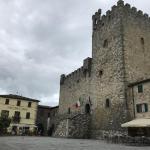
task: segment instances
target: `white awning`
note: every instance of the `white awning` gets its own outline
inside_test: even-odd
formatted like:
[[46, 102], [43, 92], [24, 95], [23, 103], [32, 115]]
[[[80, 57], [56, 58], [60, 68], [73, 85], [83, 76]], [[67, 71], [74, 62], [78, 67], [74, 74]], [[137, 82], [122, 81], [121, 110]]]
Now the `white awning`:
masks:
[[26, 127], [38, 127], [36, 125], [28, 124], [11, 124], [11, 126]]
[[150, 127], [150, 118], [140, 118], [142, 119], [138, 118], [140, 119], [136, 119], [125, 123], [120, 126], [122, 127]]

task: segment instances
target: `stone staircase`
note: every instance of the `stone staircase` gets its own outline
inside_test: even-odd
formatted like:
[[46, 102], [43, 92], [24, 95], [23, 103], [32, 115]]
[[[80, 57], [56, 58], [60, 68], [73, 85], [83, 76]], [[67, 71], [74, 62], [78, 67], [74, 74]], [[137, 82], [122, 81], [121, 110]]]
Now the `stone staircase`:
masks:
[[62, 115], [57, 123], [54, 135], [56, 137], [60, 137], [77, 138], [89, 138], [90, 136], [90, 122], [91, 118], [90, 115], [86, 114], [70, 114], [72, 115], [65, 117], [67, 116], [62, 117]]
[[67, 132], [67, 127], [66, 129], [67, 125], [67, 119], [63, 119], [65, 120], [60, 120], [59, 124], [57, 125], [53, 136], [56, 137], [66, 137], [67, 135], [66, 136]]

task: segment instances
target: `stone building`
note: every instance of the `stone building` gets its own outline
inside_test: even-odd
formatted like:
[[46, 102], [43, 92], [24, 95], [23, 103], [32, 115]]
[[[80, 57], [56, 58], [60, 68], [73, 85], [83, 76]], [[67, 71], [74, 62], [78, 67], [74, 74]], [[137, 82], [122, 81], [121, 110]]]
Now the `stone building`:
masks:
[[38, 127], [38, 131], [39, 131], [41, 135], [52, 135], [52, 134], [54, 130], [54, 122], [55, 118], [58, 113], [58, 109], [59, 107], [57, 106], [53, 107], [41, 105], [39, 105], [38, 108], [37, 116], [37, 120], [36, 123]]
[[11, 119], [11, 123], [9, 129], [8, 127], [8, 132], [10, 132], [16, 134], [20, 134], [24, 133], [27, 134], [30, 132], [32, 132], [37, 128], [36, 123], [37, 112], [37, 108], [39, 100], [37, 100], [21, 96], [17, 95], [13, 95], [12, 94], [8, 95], [0, 95], [0, 115], [3, 116], [9, 117]]
[[[130, 6], [130, 4], [125, 4], [122, 0], [118, 0], [117, 5], [112, 6], [111, 10], [108, 10], [103, 16], [100, 9], [93, 15], [92, 19], [93, 23], [92, 36], [92, 58], [87, 58], [83, 61], [83, 65], [82, 67], [67, 75], [61, 75], [60, 84], [59, 115], [60, 113], [61, 118], [57, 126], [56, 135], [57, 136], [85, 137], [86, 132], [90, 134], [89, 136], [94, 138], [99, 137], [118, 135], [126, 135], [128, 130], [132, 134], [136, 135], [139, 129], [143, 128], [149, 131], [150, 122], [148, 118], [150, 118], [150, 113], [149, 109], [150, 105], [150, 35], [150, 19], [148, 15], [143, 13], [142, 11]], [[81, 126], [85, 123], [82, 122], [82, 117], [85, 118], [85, 115], [90, 117], [84, 121], [89, 124], [87, 126]], [[146, 119], [147, 125], [140, 121], [141, 118]], [[77, 134], [83, 132], [83, 134], [78, 136]], [[86, 129], [87, 130], [81, 131], [81, 128]], [[75, 133], [72, 130], [80, 131]], [[136, 125], [141, 123], [140, 127]]]

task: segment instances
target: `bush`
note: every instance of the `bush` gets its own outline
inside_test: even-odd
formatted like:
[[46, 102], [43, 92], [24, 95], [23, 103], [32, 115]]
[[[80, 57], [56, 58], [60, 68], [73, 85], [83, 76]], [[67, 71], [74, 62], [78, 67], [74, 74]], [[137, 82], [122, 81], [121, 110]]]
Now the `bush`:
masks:
[[1, 116], [0, 119], [0, 135], [6, 134], [7, 133], [7, 129], [10, 125], [11, 121], [11, 119], [5, 116]]

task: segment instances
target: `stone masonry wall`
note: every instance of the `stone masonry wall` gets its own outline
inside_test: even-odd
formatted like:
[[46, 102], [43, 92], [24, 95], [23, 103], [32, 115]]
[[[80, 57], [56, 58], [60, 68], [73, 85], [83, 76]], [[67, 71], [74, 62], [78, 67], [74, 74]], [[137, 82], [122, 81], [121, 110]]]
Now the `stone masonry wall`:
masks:
[[[121, 5], [122, 11], [122, 24], [123, 28], [122, 32], [123, 42], [124, 64], [125, 70], [125, 76], [124, 74], [125, 80], [126, 97], [127, 101], [127, 109], [130, 115], [130, 119], [131, 121], [135, 117], [135, 107], [133, 101], [133, 92], [134, 92], [132, 88], [128, 88], [128, 85], [132, 83], [148, 79], [150, 78], [150, 62], [149, 64], [150, 56], [150, 49], [149, 51], [150, 43], [150, 20], [148, 14], [144, 14], [141, 10], [137, 10], [135, 7], [131, 7], [129, 3], [124, 5], [122, 1], [122, 7]], [[150, 95], [147, 93], [145, 93], [145, 95]], [[140, 100], [141, 99], [137, 100], [140, 101]]]
[[56, 129], [53, 136], [56, 137], [67, 137], [67, 119], [63, 119], [65, 120], [60, 120], [58, 126], [57, 124]]
[[[60, 114], [64, 113], [68, 113], [68, 109], [70, 108], [70, 112], [79, 112], [83, 110], [84, 109], [84, 105], [88, 102], [90, 94], [90, 83], [91, 69], [91, 65], [92, 61], [91, 58], [88, 58], [84, 60], [84, 65], [80, 68], [72, 73], [66, 76], [64, 74], [61, 79], [60, 91], [59, 108], [59, 112]], [[79, 100], [80, 100], [80, 103], [81, 107], [76, 107], [76, 105]]]
[[[92, 70], [92, 79], [91, 84], [92, 88], [92, 100], [95, 101], [95, 105], [93, 109], [92, 119], [92, 132], [98, 131], [102, 133], [105, 131], [113, 131], [109, 133], [113, 133], [125, 130], [121, 128], [121, 124], [128, 120], [127, 108], [126, 106], [125, 81], [124, 74], [125, 76], [124, 68], [124, 64], [123, 41], [122, 32], [123, 28], [122, 23], [122, 8], [118, 2], [118, 5], [113, 7], [111, 11], [107, 11], [106, 16], [99, 15], [100, 20], [98, 20], [95, 26], [92, 39], [93, 43], [92, 52], [93, 63]], [[109, 99], [110, 103], [110, 107], [106, 107], [106, 99]], [[100, 71], [102, 71], [102, 75], [99, 74]], [[107, 41], [107, 45], [105, 45], [105, 41]]]
[[124, 14], [123, 23], [124, 29], [123, 33], [124, 39], [124, 43], [125, 67], [126, 77], [127, 83], [130, 83], [150, 78], [150, 62], [149, 64], [150, 58], [150, 48], [149, 50], [150, 44], [150, 20], [148, 15], [147, 14], [143, 14], [143, 12], [139, 10], [139, 11], [134, 7], [131, 8], [129, 4], [127, 5], [126, 3], [126, 6], [124, 10]]
[[[72, 73], [68, 75], [62, 75], [61, 78], [60, 94], [59, 107], [60, 105], [59, 113], [67, 113], [69, 107], [71, 108], [71, 112], [85, 112], [85, 105], [89, 104], [90, 108], [91, 118], [91, 134], [93, 138], [98, 136], [96, 133], [103, 137], [105, 134], [109, 134], [113, 135], [118, 134], [126, 134], [127, 132], [125, 128], [121, 128], [121, 124], [130, 120], [134, 118], [133, 111], [134, 109], [131, 97], [128, 86], [130, 83], [135, 82], [142, 79], [146, 79], [150, 77], [150, 63], [149, 65], [150, 55], [149, 51], [150, 43], [150, 27], [148, 15], [136, 10], [133, 6], [132, 9], [129, 4], [124, 4], [123, 0], [119, 0], [116, 5], [106, 12], [106, 15], [101, 15], [101, 10], [99, 10], [92, 16], [93, 23], [92, 46], [92, 59], [88, 59], [91, 61], [84, 61], [83, 67]], [[79, 99], [81, 102], [81, 106], [77, 108], [73, 106]], [[109, 101], [109, 105], [107, 105], [106, 101]]]
[[56, 130], [54, 134], [55, 137], [59, 137], [76, 138], [89, 138], [90, 136], [90, 115], [83, 114], [79, 114], [73, 115], [74, 114], [67, 116], [69, 117], [64, 116], [62, 120], [62, 117], [59, 121], [59, 124], [57, 124]]
[[90, 118], [91, 120], [90, 116], [91, 117], [90, 115], [83, 114], [79, 114], [75, 116], [69, 120], [70, 125], [69, 126], [69, 133], [68, 137], [79, 138], [90, 138], [90, 122], [91, 124], [90, 120], [91, 122]]

